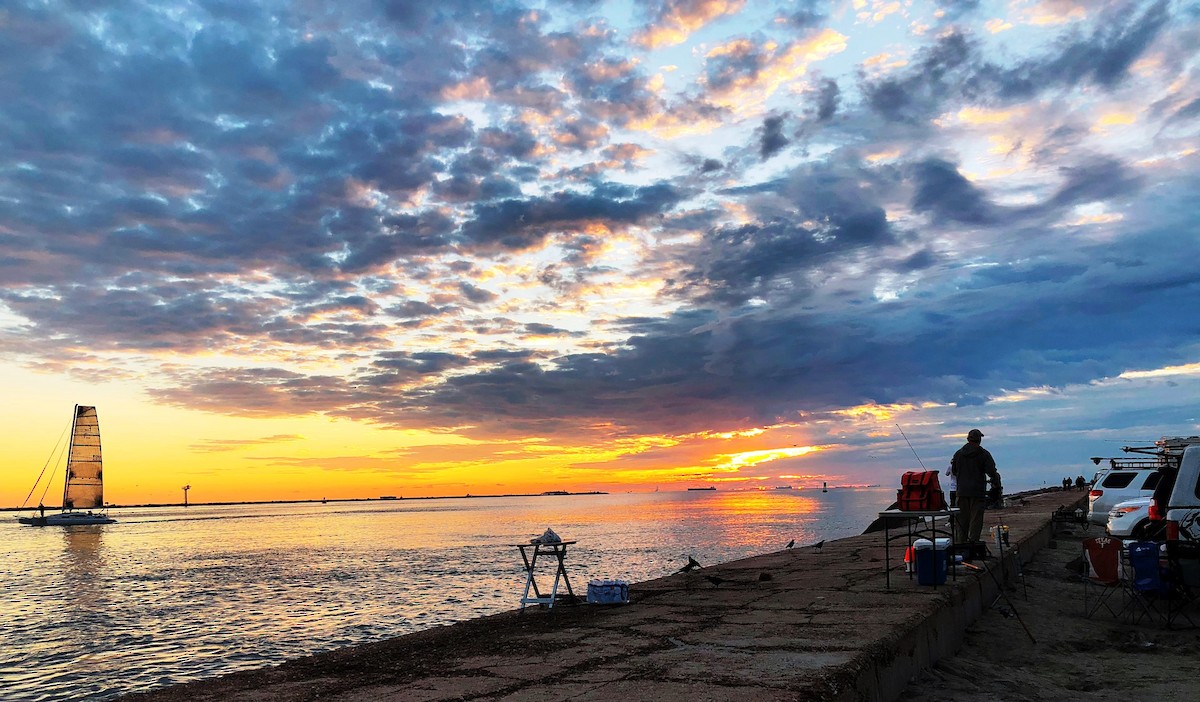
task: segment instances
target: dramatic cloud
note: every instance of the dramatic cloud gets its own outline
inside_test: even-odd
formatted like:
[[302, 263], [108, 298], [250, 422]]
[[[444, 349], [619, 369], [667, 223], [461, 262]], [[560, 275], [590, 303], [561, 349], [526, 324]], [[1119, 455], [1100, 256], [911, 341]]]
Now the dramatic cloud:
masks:
[[[889, 412], [924, 413], [917, 441], [957, 436], [959, 423], [1000, 422], [1036, 443], [1042, 435], [1026, 419], [1074, 392], [1121, 398], [1107, 414], [1061, 408], [1043, 418], [1057, 432], [1088, 423], [1146, 428], [1134, 415], [1161, 402], [1122, 388], [1163, 389], [1139, 374], [1194, 368], [1200, 347], [1186, 314], [1200, 301], [1200, 278], [1187, 263], [1200, 254], [1195, 198], [1200, 186], [1196, 10], [1164, 1], [1021, 5], [987, 0], [927, 4], [662, 0], [648, 4], [480, 2], [41, 3], [9, 3], [0, 23], [0, 357], [16, 377], [31, 370], [93, 384], [116, 383], [160, 406], [261, 421], [319, 419], [448, 438], [393, 450], [418, 464], [467, 443], [489, 453], [518, 440], [554, 443], [555, 468], [699, 457], [716, 440], [826, 447], [755, 471], [818, 464], [850, 479], [850, 449], [882, 443]], [[266, 443], [282, 453], [310, 429], [281, 427], [180, 443], [223, 455]], [[337, 453], [341, 470], [376, 464]]]

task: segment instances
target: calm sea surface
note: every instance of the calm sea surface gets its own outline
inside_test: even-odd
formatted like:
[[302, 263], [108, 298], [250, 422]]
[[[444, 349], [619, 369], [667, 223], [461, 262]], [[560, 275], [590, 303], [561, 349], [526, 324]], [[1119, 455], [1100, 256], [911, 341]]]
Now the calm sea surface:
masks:
[[705, 565], [782, 549], [791, 538], [799, 545], [858, 534], [895, 498], [891, 489], [692, 492], [385, 501], [123, 509], [113, 511], [114, 525], [37, 528], [17, 525], [14, 513], [0, 513], [0, 697], [7, 701], [107, 700], [122, 694], [274, 664], [285, 659], [386, 638], [518, 607], [525, 577], [516, 545], [553, 528], [562, 538], [579, 542], [568, 555], [568, 572], [575, 591], [583, 595], [591, 578], [620, 578], [635, 582], [673, 573], [692, 556]]

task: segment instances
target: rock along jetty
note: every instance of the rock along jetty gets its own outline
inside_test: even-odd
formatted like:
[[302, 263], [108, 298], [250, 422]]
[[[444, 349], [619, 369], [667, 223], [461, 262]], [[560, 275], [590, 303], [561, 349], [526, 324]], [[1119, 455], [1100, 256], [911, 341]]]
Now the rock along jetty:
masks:
[[444, 700], [569, 700], [577, 702], [624, 700], [685, 701], [894, 700], [915, 674], [959, 649], [966, 627], [997, 598], [1002, 584], [1015, 578], [1018, 558], [1027, 561], [1052, 538], [1052, 513], [1068, 499], [1074, 509], [1080, 498], [1052, 491], [1013, 500], [1014, 506], [988, 511], [985, 525], [1007, 524], [1010, 544], [1003, 557], [984, 560], [985, 571], [957, 568], [943, 586], [921, 585], [904, 571], [905, 538], [891, 542], [890, 588], [886, 586], [884, 532], [874, 532], [813, 546], [792, 548], [634, 584], [627, 605], [558, 604], [551, 609], [533, 607], [290, 661], [274, 666], [127, 696], [121, 700], [153, 702], [277, 702], [307, 700], [436, 702]]

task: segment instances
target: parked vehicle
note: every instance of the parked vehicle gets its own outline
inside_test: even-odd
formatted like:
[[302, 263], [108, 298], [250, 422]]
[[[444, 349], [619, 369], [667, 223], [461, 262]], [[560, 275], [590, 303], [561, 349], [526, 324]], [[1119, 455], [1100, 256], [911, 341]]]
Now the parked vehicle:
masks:
[[[1200, 473], [1200, 436], [1164, 436], [1151, 445], [1122, 447], [1123, 452], [1147, 455], [1153, 458], [1091, 458], [1096, 465], [1106, 460], [1109, 465], [1095, 474], [1089, 498], [1089, 522], [1107, 525], [1109, 517], [1119, 503], [1143, 497], [1150, 497], [1147, 513], [1148, 524], [1141, 525], [1143, 532], [1153, 535], [1167, 534], [1168, 508], [1177, 504], [1171, 501], [1186, 451], [1193, 446], [1195, 451], [1195, 469]], [[1195, 504], [1200, 510], [1200, 477], [1187, 474], [1196, 480], [1191, 498], [1181, 498], [1180, 505]], [[1131, 511], [1122, 510], [1120, 529], [1128, 522], [1131, 531], [1140, 524], [1140, 516]], [[1200, 543], [1200, 526], [1194, 536]], [[1145, 491], [1149, 485], [1149, 496]]]
[[1162, 541], [1165, 537], [1165, 524], [1161, 521], [1152, 521], [1149, 514], [1149, 510], [1153, 497], [1144, 497], [1118, 503], [1109, 513], [1107, 525], [1107, 531], [1110, 536], [1126, 539]]
[[[1155, 495], [1151, 508], [1151, 516], [1163, 516], [1165, 520], [1165, 532], [1168, 541], [1187, 541], [1200, 542], [1200, 444], [1186, 448], [1177, 471], [1167, 471], [1167, 480], [1170, 484], [1169, 490], [1165, 487]], [[1169, 495], [1164, 502], [1162, 494]]]
[[1112, 467], [1099, 471], [1089, 493], [1089, 510], [1088, 517], [1090, 522], [1102, 526], [1107, 526], [1110, 511], [1119, 503], [1132, 499], [1152, 497], [1161, 475], [1154, 462], [1135, 459], [1124, 461], [1112, 459]]

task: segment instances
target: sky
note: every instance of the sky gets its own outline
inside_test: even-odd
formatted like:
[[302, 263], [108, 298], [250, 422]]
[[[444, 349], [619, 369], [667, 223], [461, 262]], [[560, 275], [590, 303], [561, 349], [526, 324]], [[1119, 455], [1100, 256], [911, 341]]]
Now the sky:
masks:
[[1089, 459], [1169, 435], [1200, 434], [1200, 53], [1200, 2], [1069, 0], [524, 1], [268, 0], [66, 2], [15, 0], [0, 8], [0, 377], [0, 505], [36, 504], [49, 477], [48, 505], [62, 492], [55, 450], [77, 403], [99, 408], [108, 502], [153, 502], [212, 501], [604, 491], [896, 485], [906, 470], [942, 470], [971, 427], [982, 430], [1010, 492], [1094, 471]]

